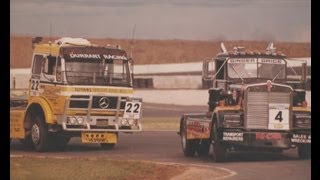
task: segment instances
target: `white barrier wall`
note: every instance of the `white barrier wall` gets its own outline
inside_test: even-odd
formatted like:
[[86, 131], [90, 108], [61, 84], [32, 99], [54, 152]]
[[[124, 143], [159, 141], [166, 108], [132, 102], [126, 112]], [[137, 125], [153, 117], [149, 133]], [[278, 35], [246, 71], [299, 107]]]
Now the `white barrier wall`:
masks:
[[15, 89], [27, 89], [29, 86], [30, 75], [18, 74], [16, 74], [15, 77]]
[[[173, 73], [183, 73], [202, 72], [202, 62], [196, 62], [194, 63], [190, 63], [168, 64], [161, 64], [139, 65], [134, 65], [134, 74], [142, 77], [145, 75], [149, 74], [158, 74], [150, 77], [154, 78], [153, 79], [153, 87], [160, 89], [197, 89], [202, 87], [201, 76], [197, 75], [185, 75], [165, 76], [160, 74]], [[30, 74], [30, 70], [31, 69], [27, 68], [19, 69], [10, 69], [10, 89], [16, 88], [17, 89], [24, 89], [28, 88]], [[311, 66], [311, 58], [293, 58], [289, 60], [289, 64], [294, 67], [295, 66], [301, 66], [301, 60], [307, 60], [307, 66]]]
[[10, 89], [27, 89], [29, 85], [29, 80], [31, 75], [30, 73], [30, 69], [28, 68], [20, 68], [16, 69], [10, 69]]
[[[138, 75], [149, 74], [157, 74], [174, 73], [201, 72], [202, 70], [202, 60], [199, 60], [199, 62], [188, 63], [170, 64], [159, 64], [139, 65], [135, 65], [134, 68], [134, 73]], [[306, 60], [307, 62], [307, 66], [311, 66], [311, 58], [307, 57], [308, 58], [292, 58], [288, 59], [288, 65], [293, 67], [297, 66], [301, 66], [301, 60]]]
[[186, 76], [180, 75], [182, 76], [153, 76], [153, 84], [154, 88], [159, 89], [163, 88], [170, 89], [198, 89], [202, 87], [202, 78], [201, 76], [197, 76], [185, 75]]
[[197, 72], [202, 71], [202, 62], [198, 62], [194, 63], [189, 63], [171, 64], [158, 64], [140, 65], [135, 65], [134, 68], [134, 73], [138, 75], [147, 74], [156, 74], [175, 73], [184, 73]]

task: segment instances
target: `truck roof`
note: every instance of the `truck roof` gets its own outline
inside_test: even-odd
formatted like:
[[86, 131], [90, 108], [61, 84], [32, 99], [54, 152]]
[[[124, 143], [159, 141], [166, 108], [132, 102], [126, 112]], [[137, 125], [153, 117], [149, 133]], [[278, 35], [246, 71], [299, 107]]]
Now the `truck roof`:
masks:
[[278, 58], [287, 58], [285, 54], [281, 53], [273, 52], [274, 53], [268, 52], [260, 52], [254, 51], [256, 52], [250, 51], [244, 51], [242, 52], [226, 52], [228, 53], [221, 52], [216, 55], [217, 58], [222, 57], [220, 58], [233, 57], [257, 57], [257, 58], [261, 57]]
[[108, 44], [107, 46], [100, 46], [95, 44], [91, 44], [87, 39], [79, 38], [73, 38], [65, 37], [54, 41], [54, 43], [50, 42], [46, 43], [36, 44], [34, 49], [34, 53], [41, 54], [50, 54], [54, 56], [56, 56], [60, 55], [61, 51], [61, 48], [66, 47], [97, 47], [111, 49], [121, 49], [120, 46], [117, 45], [113, 46]]
[[224, 45], [222, 41], [220, 45], [221, 47], [221, 52], [219, 52], [216, 56], [217, 59], [224, 59], [228, 57], [238, 57], [238, 58], [242, 57], [255, 58], [253, 57], [260, 58], [282, 58], [286, 59], [287, 58], [285, 54], [281, 53], [280, 51], [276, 51], [276, 47], [274, 47], [273, 42], [269, 42], [268, 46], [264, 52], [256, 51], [246, 51], [244, 47], [239, 47], [241, 46], [235, 47], [234, 46], [233, 51], [227, 51], [226, 47]]

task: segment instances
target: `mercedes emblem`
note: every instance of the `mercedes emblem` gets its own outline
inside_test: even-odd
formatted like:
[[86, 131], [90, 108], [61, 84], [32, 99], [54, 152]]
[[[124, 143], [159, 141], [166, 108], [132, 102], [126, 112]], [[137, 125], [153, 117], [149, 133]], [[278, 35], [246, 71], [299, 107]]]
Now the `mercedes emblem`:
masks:
[[106, 109], [109, 105], [109, 99], [107, 97], [103, 97], [102, 98], [101, 97], [99, 101], [99, 105], [102, 109]]

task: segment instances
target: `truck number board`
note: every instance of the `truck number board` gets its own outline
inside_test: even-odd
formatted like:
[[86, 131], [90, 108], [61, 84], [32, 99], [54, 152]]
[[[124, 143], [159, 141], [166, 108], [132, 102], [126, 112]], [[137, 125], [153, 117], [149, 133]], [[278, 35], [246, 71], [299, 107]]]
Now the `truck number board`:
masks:
[[123, 114], [123, 118], [130, 119], [139, 119], [140, 117], [141, 106], [141, 102], [126, 102], [124, 116]]
[[289, 130], [289, 104], [275, 103], [270, 103], [269, 106], [269, 120], [268, 129], [287, 130]]

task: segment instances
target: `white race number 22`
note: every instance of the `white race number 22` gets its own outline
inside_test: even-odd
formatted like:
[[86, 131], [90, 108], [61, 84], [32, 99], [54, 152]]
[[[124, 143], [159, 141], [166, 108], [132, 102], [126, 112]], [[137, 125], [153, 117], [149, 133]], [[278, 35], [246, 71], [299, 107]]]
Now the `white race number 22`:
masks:
[[132, 119], [130, 118], [138, 119], [140, 118], [141, 106], [141, 102], [126, 102], [124, 115], [123, 116], [124, 118], [128, 118]]

